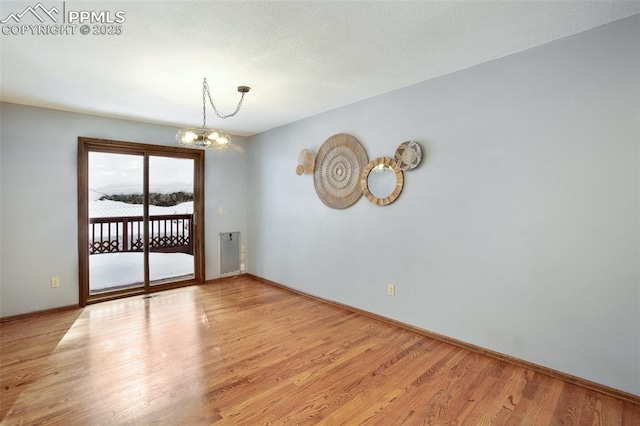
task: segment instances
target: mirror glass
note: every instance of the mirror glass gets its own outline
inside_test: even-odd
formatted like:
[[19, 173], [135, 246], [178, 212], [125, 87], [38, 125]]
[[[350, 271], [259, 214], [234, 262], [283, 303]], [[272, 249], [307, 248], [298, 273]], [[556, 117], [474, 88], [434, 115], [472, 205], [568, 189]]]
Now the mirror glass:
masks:
[[390, 196], [393, 192], [396, 185], [396, 174], [391, 166], [384, 164], [379, 164], [372, 168], [367, 177], [367, 186], [372, 195], [378, 198], [385, 198]]

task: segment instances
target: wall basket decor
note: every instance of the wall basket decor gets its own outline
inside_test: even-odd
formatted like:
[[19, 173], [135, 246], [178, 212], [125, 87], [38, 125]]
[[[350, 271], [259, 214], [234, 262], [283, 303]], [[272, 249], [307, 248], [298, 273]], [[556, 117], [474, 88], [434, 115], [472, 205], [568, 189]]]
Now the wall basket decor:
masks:
[[314, 184], [317, 194], [324, 204], [331, 208], [338, 209], [344, 209], [354, 204], [362, 195], [362, 190], [360, 184], [360, 179], [362, 171], [368, 162], [367, 152], [356, 138], [347, 134], [336, 134], [327, 139], [318, 150], [315, 161]]
[[411, 141], [406, 141], [399, 145], [395, 153], [395, 157], [397, 165], [400, 169], [400, 170], [407, 171], [411, 170], [417, 167], [420, 163], [422, 159], [422, 151], [420, 146], [417, 142]]
[[313, 152], [308, 149], [303, 149], [300, 153], [298, 159], [298, 165], [295, 172], [299, 175], [305, 174], [309, 174], [313, 173], [314, 169], [314, 164], [315, 166]]

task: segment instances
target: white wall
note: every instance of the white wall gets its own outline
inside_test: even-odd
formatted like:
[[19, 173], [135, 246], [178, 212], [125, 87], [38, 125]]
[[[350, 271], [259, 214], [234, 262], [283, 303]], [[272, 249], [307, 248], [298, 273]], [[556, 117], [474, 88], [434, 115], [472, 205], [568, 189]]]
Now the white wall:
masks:
[[[3, 242], [2, 233], [2, 179], [3, 181], [2, 174], [2, 138], [1, 136], [2, 128], [1, 109], [0, 111], [0, 311], [1, 309], [3, 297], [2, 294], [2, 240]], [[0, 107], [1, 108], [1, 103]]]
[[[255, 136], [250, 140], [249, 185], [249, 234], [250, 272], [300, 290], [636, 394], [640, 394], [639, 153], [640, 127], [640, 17], [635, 16], [573, 37], [345, 107]], [[303, 148], [317, 149], [330, 135], [344, 132], [361, 140], [371, 158], [393, 156], [396, 146], [406, 140], [419, 140], [428, 153], [421, 167], [405, 174], [405, 188], [396, 203], [386, 207], [375, 206], [363, 198], [345, 211], [327, 208], [316, 195], [312, 177], [295, 175], [298, 153]], [[386, 296], [387, 283], [396, 283], [396, 297]]]
[[[77, 137], [81, 136], [174, 146], [176, 128], [2, 103], [0, 107], [1, 128], [0, 163], [0, 211], [2, 244], [0, 278], [0, 317], [78, 303], [77, 196]], [[207, 151], [205, 162], [205, 235], [206, 279], [219, 277], [217, 236], [219, 232], [236, 231], [246, 234], [246, 188], [247, 184], [246, 159], [246, 138], [234, 137], [233, 149], [223, 152]], [[51, 276], [60, 276], [61, 286], [55, 289], [50, 288]], [[219, 205], [225, 208], [224, 216], [217, 215]]]

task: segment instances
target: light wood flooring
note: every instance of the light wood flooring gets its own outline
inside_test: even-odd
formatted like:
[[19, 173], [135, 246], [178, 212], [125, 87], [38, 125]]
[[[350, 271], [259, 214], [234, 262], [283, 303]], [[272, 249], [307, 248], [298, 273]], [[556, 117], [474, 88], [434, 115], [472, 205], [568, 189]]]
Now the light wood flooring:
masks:
[[97, 425], [101, 424], [166, 425], [286, 425], [311, 424], [334, 425], [489, 425], [640, 425], [639, 406], [429, 338], [404, 329], [245, 277], [224, 282], [161, 292], [150, 298], [136, 297], [92, 305], [87, 308], [10, 321], [0, 325], [1, 424]]

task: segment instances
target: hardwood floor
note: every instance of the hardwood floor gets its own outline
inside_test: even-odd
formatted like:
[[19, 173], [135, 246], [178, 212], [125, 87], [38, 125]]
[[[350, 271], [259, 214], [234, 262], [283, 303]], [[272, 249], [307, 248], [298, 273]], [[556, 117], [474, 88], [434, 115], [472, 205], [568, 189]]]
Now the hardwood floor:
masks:
[[380, 321], [244, 277], [224, 282], [157, 293], [151, 298], [136, 297], [92, 305], [85, 308], [7, 322], [0, 325], [1, 424], [62, 424], [66, 425], [129, 424], [196, 425], [203, 424], [248, 425], [275, 424], [373, 425], [426, 424], [455, 425], [640, 425], [639, 406], [429, 338]]

